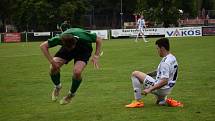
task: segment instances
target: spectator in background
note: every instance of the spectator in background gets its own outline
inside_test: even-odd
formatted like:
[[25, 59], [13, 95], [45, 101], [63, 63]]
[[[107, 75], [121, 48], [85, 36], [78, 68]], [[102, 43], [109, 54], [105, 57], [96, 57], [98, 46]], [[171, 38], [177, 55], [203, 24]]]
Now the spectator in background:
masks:
[[206, 19], [210, 19], [209, 15], [207, 13], [206, 18]]
[[201, 12], [202, 16], [201, 14], [203, 20], [204, 19], [206, 18], [205, 10], [206, 9], [202, 8], [202, 14]]
[[61, 32], [63, 32], [70, 28], [71, 27], [68, 21], [66, 20], [61, 24], [60, 28]]

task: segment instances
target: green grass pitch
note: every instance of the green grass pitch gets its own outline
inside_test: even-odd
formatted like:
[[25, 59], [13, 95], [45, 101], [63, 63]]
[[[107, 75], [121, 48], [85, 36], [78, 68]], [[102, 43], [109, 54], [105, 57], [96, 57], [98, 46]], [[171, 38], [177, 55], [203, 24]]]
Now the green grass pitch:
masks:
[[[100, 70], [94, 69], [90, 61], [83, 75], [83, 82], [78, 91], [76, 96], [70, 104], [62, 106], [57, 102], [52, 102], [50, 96], [53, 86], [49, 76], [48, 77], [49, 65], [39, 49], [40, 42], [24, 43], [0, 43], [0, 121], [214, 121], [215, 119], [215, 36], [209, 36], [207, 37], [197, 37], [175, 38], [170, 38], [171, 48], [172, 53], [176, 55], [179, 63], [179, 76], [176, 84], [170, 96], [184, 103], [184, 108], [161, 107], [154, 104], [155, 100], [153, 95], [149, 95], [144, 98], [145, 108], [131, 109], [123, 108], [127, 104], [133, 99], [133, 94], [130, 76], [131, 72], [135, 70], [146, 72], [156, 69], [157, 65], [160, 61], [161, 57], [158, 57], [156, 49], [154, 45], [156, 38], [149, 38], [148, 44], [140, 40], [137, 44], [131, 39], [126, 39], [104, 40], [103, 47], [104, 54], [100, 59]], [[71, 84], [71, 75], [73, 62], [71, 62], [62, 68], [61, 73], [62, 91], [60, 97], [62, 98], [68, 91]], [[58, 48], [52, 48], [51, 51], [54, 55]]]

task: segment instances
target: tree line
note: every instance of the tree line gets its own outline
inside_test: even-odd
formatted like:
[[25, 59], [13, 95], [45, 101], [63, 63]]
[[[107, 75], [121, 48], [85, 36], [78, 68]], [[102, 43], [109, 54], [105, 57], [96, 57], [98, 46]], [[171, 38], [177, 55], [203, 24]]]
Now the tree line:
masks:
[[1, 0], [0, 5], [0, 31], [4, 32], [5, 25], [12, 24], [10, 25], [15, 25], [18, 31], [32, 31], [30, 30], [39, 31], [54, 31], [58, 28], [56, 26], [65, 20], [69, 20], [73, 27], [84, 27], [84, 23], [87, 21], [84, 17], [84, 15], [98, 15], [109, 16], [108, 21], [111, 21], [110, 28], [115, 28], [119, 27], [120, 21], [120, 17], [124, 16], [123, 17], [123, 21], [132, 20], [133, 18], [129, 19], [126, 15], [144, 14], [146, 20], [148, 20], [160, 23], [163, 22], [165, 27], [167, 27], [171, 24], [177, 25], [177, 21], [180, 17], [179, 9], [184, 11], [182, 13], [190, 17], [195, 17], [198, 15], [198, 11], [203, 9], [210, 10], [215, 10], [215, 0]]

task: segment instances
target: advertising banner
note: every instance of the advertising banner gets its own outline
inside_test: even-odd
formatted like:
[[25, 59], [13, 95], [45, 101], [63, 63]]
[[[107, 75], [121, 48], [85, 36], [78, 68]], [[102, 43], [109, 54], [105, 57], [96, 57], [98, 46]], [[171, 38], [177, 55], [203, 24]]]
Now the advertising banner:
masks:
[[[139, 31], [138, 29], [112, 29], [111, 32], [111, 36], [114, 37], [121, 37], [128, 36], [130, 37], [137, 36], [137, 35]], [[165, 35], [165, 28], [145, 28], [144, 31], [144, 35], [148, 36], [151, 35]]]
[[4, 42], [7, 42], [5, 43], [10, 42], [20, 42], [21, 40], [21, 34], [19, 33], [5, 33], [4, 36]]
[[34, 36], [50, 36], [51, 34], [51, 32], [34, 32]]
[[165, 28], [146, 28], [144, 32], [144, 35], [165, 35]]
[[96, 33], [98, 37], [101, 37], [103, 39], [108, 39], [108, 30], [90, 30], [91, 33]]
[[181, 37], [196, 36], [202, 36], [202, 27], [185, 27], [181, 28], [166, 28], [165, 31], [165, 37]]
[[215, 25], [214, 27], [210, 26], [212, 27], [203, 27], [202, 30], [203, 35], [215, 35]]
[[112, 29], [111, 32], [111, 36], [115, 38], [118, 37], [124, 37], [128, 36], [128, 37], [132, 36], [136, 36], [138, 34], [138, 30], [134, 29]]

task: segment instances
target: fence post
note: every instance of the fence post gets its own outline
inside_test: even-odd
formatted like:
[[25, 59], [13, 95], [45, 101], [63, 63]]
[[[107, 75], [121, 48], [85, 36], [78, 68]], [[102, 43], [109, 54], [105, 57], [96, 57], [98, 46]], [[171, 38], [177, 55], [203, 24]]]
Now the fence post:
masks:
[[28, 32], [26, 30], [25, 33], [25, 40], [26, 44], [28, 41], [28, 37], [26, 36], [28, 36]]

